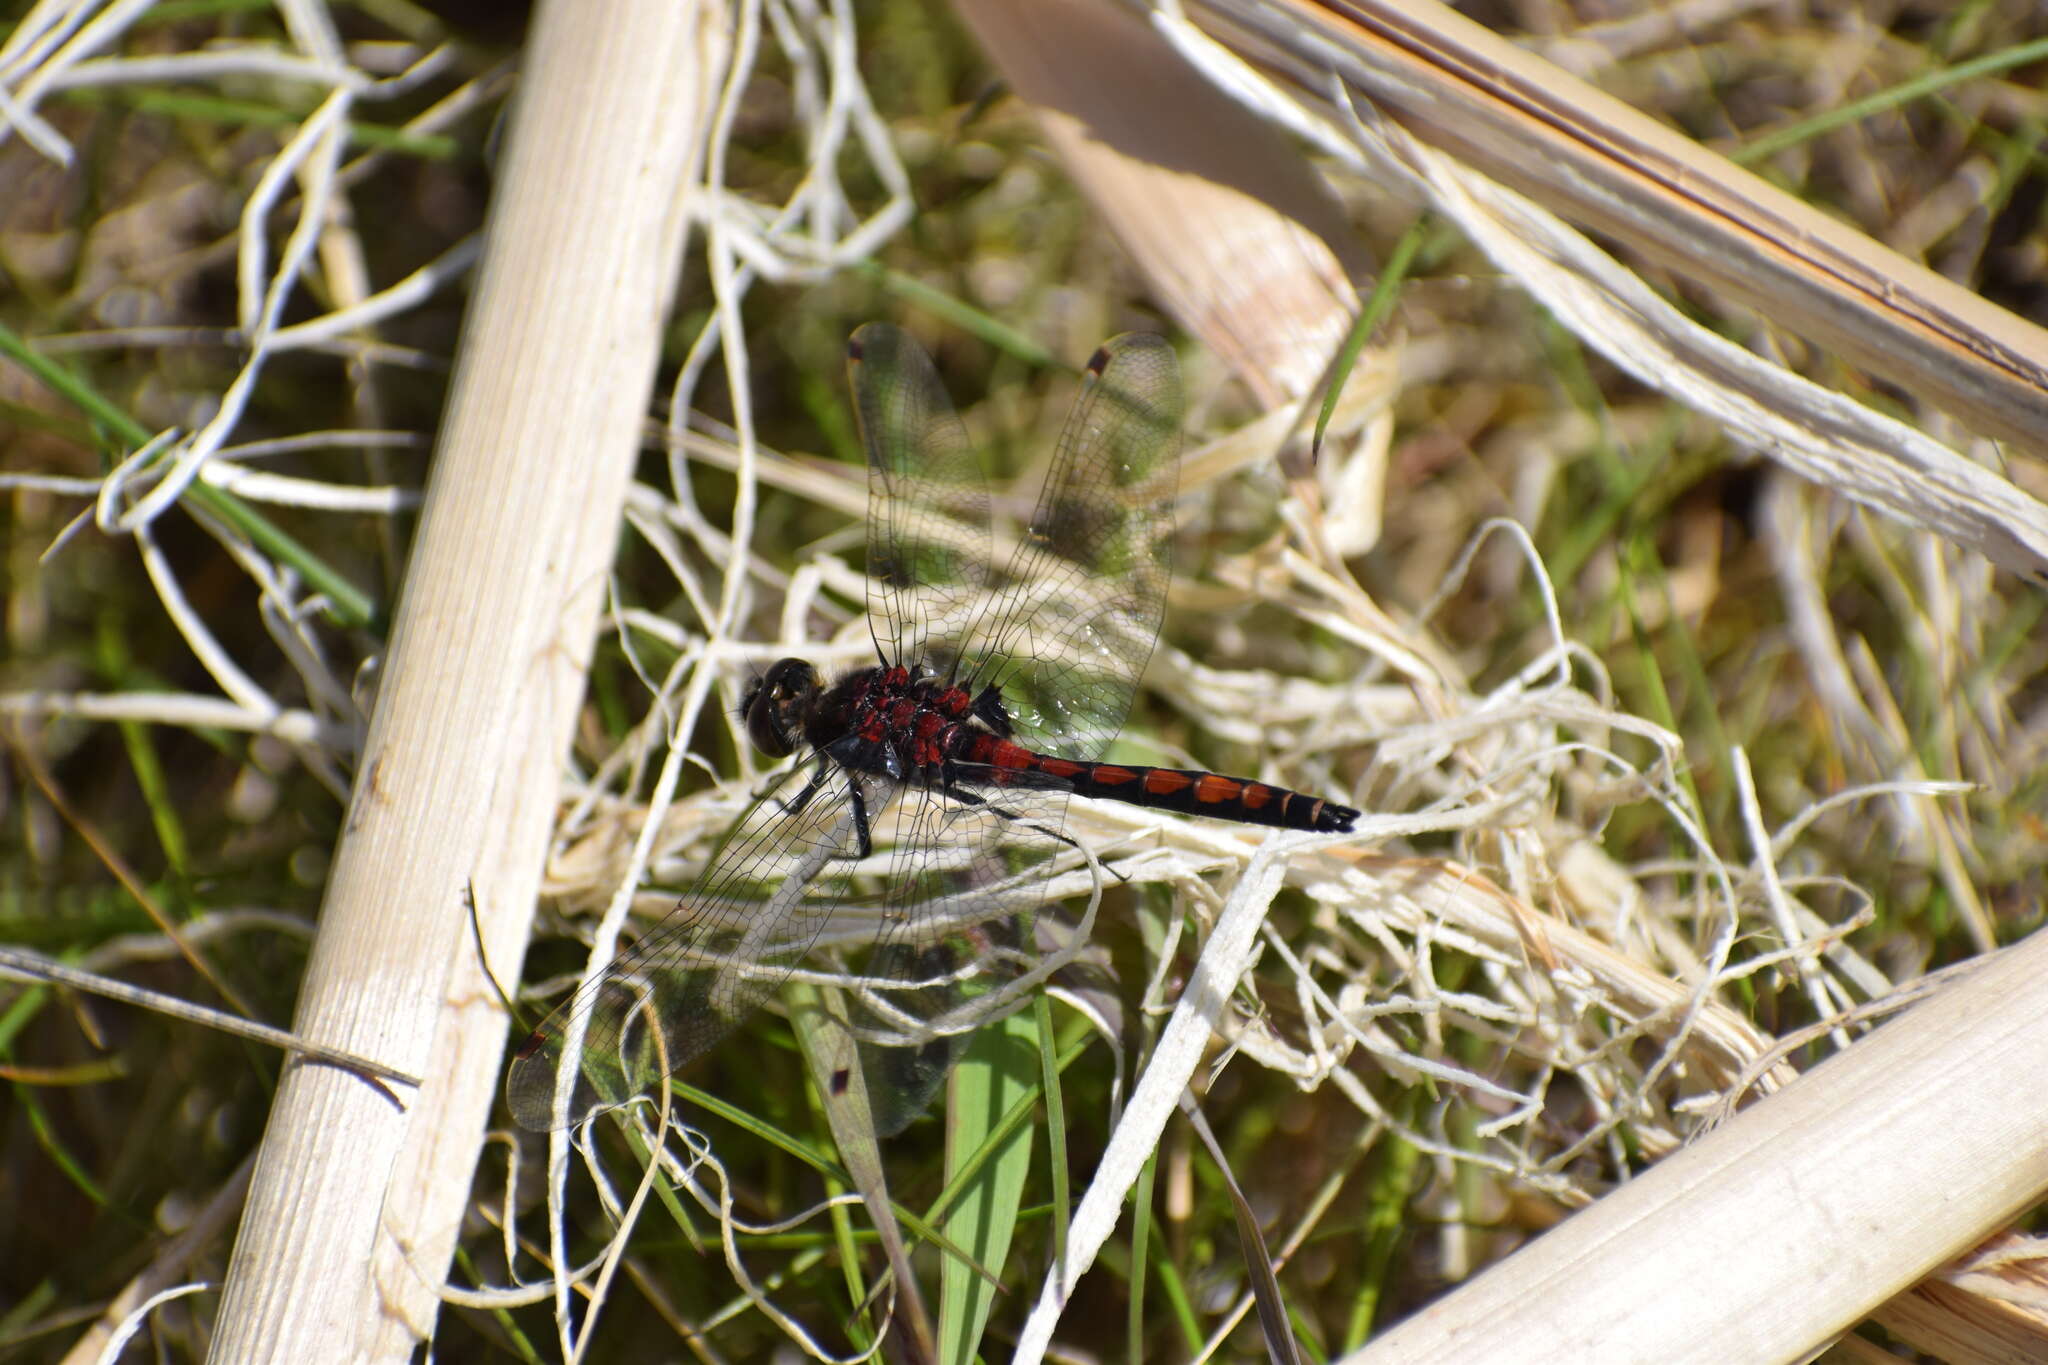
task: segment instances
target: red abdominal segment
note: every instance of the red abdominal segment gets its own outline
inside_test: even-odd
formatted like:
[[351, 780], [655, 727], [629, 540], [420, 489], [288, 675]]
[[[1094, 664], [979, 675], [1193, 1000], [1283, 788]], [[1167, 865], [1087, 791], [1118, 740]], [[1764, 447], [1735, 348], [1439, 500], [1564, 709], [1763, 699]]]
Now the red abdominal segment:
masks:
[[1209, 772], [1073, 761], [1040, 754], [1015, 743], [985, 734], [961, 732], [967, 736], [956, 758], [1003, 772], [1035, 773], [1062, 780], [1078, 795], [1218, 819], [1317, 832], [1342, 832], [1351, 829], [1358, 811], [1283, 788]]

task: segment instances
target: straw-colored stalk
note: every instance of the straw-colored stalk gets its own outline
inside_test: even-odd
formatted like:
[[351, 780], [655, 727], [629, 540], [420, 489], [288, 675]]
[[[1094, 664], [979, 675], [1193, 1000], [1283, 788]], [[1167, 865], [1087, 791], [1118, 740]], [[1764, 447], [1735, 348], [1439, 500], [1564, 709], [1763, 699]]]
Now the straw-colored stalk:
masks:
[[394, 1095], [332, 1066], [289, 1066], [267, 1128], [218, 1316], [217, 1360], [406, 1360], [431, 1332], [496, 1085], [507, 1026], [471, 940], [465, 889], [473, 885], [490, 967], [502, 981], [516, 979], [568, 740], [612, 556], [684, 233], [684, 211], [724, 42], [719, 7], [647, 0], [603, 9], [549, 3], [536, 16], [426, 500], [296, 1022], [304, 1037], [338, 1043], [425, 1078], [424, 1089]]
[[1478, 1360], [1700, 1362], [1792, 1360], [1808, 1354], [2039, 1199], [2048, 1182], [2048, 1091], [2038, 1083], [2048, 1063], [2048, 937], [2037, 934], [1703, 1139], [1681, 1150], [1351, 1356], [1356, 1363]]
[[1231, 49], [1298, 88], [1307, 101], [1367, 101], [1426, 142], [1578, 223], [1613, 236], [1686, 276], [1762, 310], [1777, 324], [1849, 357], [1954, 414], [1974, 429], [2038, 454], [2048, 425], [2048, 350], [2037, 327], [1792, 196], [1537, 55], [1439, 4], [1420, 0], [1207, 0], [1190, 15]]

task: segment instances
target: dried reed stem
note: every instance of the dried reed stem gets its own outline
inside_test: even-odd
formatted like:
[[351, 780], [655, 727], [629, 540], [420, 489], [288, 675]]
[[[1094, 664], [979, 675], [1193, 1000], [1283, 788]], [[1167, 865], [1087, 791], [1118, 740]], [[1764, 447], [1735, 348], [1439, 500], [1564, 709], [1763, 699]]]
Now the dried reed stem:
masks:
[[430, 1331], [492, 1098], [506, 1022], [479, 978], [463, 891], [474, 883], [492, 969], [514, 976], [546, 848], [546, 834], [654, 371], [719, 45], [714, 8], [644, 0], [595, 13], [574, 4], [545, 5], [536, 19], [426, 503], [296, 1022], [303, 1036], [346, 1045], [428, 1078], [422, 1091], [393, 1098], [353, 1075], [326, 1066], [291, 1066], [272, 1110], [218, 1318], [218, 1360], [406, 1359]]
[[1507, 1360], [1729, 1361], [1799, 1359], [2034, 1202], [2048, 1182], [2048, 1091], [2037, 1083], [2048, 1063], [2048, 938], [2037, 934], [1693, 1145], [1675, 1153], [1486, 1273], [1373, 1341], [1354, 1361]]

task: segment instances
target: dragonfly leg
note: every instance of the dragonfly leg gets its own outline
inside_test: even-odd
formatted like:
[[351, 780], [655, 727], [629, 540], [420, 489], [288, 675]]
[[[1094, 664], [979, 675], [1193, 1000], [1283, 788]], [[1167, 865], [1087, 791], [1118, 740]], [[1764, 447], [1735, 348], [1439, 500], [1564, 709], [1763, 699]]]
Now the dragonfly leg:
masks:
[[[856, 862], [869, 857], [873, 850], [866, 796], [857, 780], [849, 780], [852, 816], [858, 841], [858, 849], [851, 854], [839, 855]], [[776, 804], [785, 816], [799, 815], [821, 789], [833, 772], [830, 766], [821, 766], [795, 796], [785, 801], [776, 798]]]
[[851, 810], [858, 842], [858, 851], [851, 856], [856, 861], [869, 857], [873, 852], [867, 800], [858, 779], [849, 778]]
[[[942, 781], [936, 789], [941, 795], [967, 806], [981, 807], [1000, 820], [1020, 823], [1025, 828], [1046, 836], [1081, 852], [1086, 852], [1078, 841], [1058, 830], [1029, 820], [1025, 817], [1005, 810], [976, 793], [956, 785], [950, 781]], [[1105, 867], [1119, 882], [1128, 882], [1129, 878], [1112, 867]]]
[[799, 814], [822, 787], [831, 771], [822, 765], [808, 780], [803, 788], [793, 797], [787, 800], [775, 799], [776, 805], [783, 814], [790, 816]]

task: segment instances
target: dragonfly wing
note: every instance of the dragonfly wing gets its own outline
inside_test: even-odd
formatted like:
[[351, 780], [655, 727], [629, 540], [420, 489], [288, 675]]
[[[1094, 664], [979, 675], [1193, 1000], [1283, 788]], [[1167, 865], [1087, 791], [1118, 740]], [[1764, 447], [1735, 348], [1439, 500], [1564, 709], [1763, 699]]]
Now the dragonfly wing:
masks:
[[[526, 1128], [542, 1131], [579, 1121], [597, 1107], [626, 1103], [707, 1051], [780, 985], [844, 904], [876, 894], [874, 878], [887, 864], [878, 858], [860, 859], [860, 824], [877, 820], [895, 799], [899, 785], [887, 778], [850, 772], [820, 759], [791, 770], [775, 790], [752, 806], [728, 834], [694, 887], [662, 921], [637, 938], [605, 971], [557, 1008], [523, 1045], [508, 1075], [507, 1098], [515, 1119]], [[573, 1075], [563, 1064], [574, 1056]]]
[[[855, 1010], [856, 1022], [883, 1035], [901, 1031], [909, 1020], [930, 1020], [1015, 976], [1036, 956], [1026, 951], [1033, 919], [1048, 894], [1047, 864], [1071, 849], [1058, 835], [1069, 790], [1054, 778], [1016, 789], [996, 785], [997, 770], [958, 764], [964, 785], [956, 795], [926, 788], [908, 790], [897, 807], [885, 894], [879, 910], [883, 927], [862, 972], [872, 983], [884, 983], [878, 993], [897, 1018], [862, 1005]], [[863, 1041], [861, 1054], [878, 1135], [891, 1137], [923, 1113], [965, 1042], [956, 1035], [887, 1047]]]
[[974, 670], [974, 685], [1000, 685], [1020, 740], [1077, 759], [1098, 758], [1122, 726], [1157, 636], [1169, 582], [1184, 396], [1176, 355], [1164, 338], [1128, 333], [1108, 342], [1095, 354], [1062, 434], [1023, 542], [1009, 565], [999, 601], [979, 618], [960, 652]]
[[959, 639], [983, 599], [990, 559], [989, 500], [984, 469], [926, 352], [912, 337], [891, 325], [876, 322], [859, 328], [848, 345], [849, 373], [869, 468], [870, 500], [868, 563], [870, 627], [886, 663], [925, 664], [941, 671], [952, 662], [946, 648]]
[[[947, 579], [967, 585], [966, 596], [937, 595], [907, 662], [961, 662], [971, 691], [993, 684], [1003, 693], [1016, 738], [1076, 759], [1097, 758], [1121, 727], [1160, 625], [1168, 583], [1183, 397], [1176, 357], [1159, 337], [1125, 336], [1099, 350], [1060, 440], [1025, 537], [995, 595], [970, 573]], [[1048, 774], [952, 764], [956, 792], [916, 789], [900, 804], [881, 932], [867, 966], [874, 980], [927, 983], [959, 964], [978, 963], [980, 988], [1015, 973], [1024, 960], [1017, 946], [1031, 941], [1030, 922], [1048, 893], [1047, 865], [1072, 847], [1059, 835], [1070, 785]], [[958, 1052], [953, 1040], [939, 1039], [904, 1047], [863, 1047], [864, 1066], [879, 1131], [891, 1134], [920, 1113]], [[929, 1016], [957, 1003], [972, 985], [903, 987], [887, 993], [894, 1008]], [[899, 358], [891, 372], [917, 375], [918, 411], [950, 410], [930, 368]], [[866, 431], [901, 429], [906, 423], [873, 419], [858, 362], [854, 372]], [[870, 543], [903, 543], [904, 532], [875, 529], [888, 513], [877, 484]], [[933, 439], [922, 452], [943, 464], [956, 447]], [[887, 1030], [888, 1021], [870, 1009], [863, 1022]], [[924, 562], [944, 566], [948, 556], [930, 553]], [[890, 333], [908, 353], [915, 345]]]

